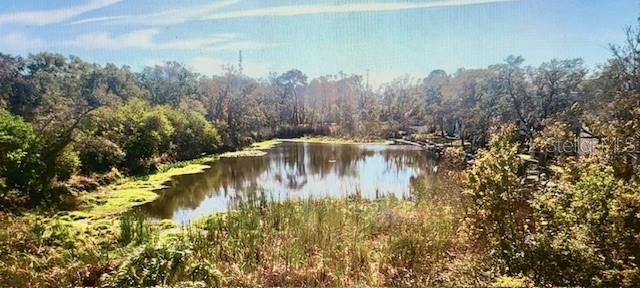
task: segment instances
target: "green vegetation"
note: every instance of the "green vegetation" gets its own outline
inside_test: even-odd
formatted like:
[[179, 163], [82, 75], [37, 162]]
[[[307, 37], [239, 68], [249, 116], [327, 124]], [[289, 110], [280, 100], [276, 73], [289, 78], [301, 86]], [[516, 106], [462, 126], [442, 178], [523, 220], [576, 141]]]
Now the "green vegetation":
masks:
[[133, 207], [152, 201], [158, 197], [158, 194], [154, 191], [159, 189], [174, 176], [179, 175], [199, 173], [210, 166], [198, 163], [201, 162], [215, 161], [213, 157], [206, 157], [192, 163], [177, 167], [169, 168], [164, 171], [147, 176], [141, 177], [132, 177], [121, 181], [121, 183], [103, 187], [98, 191], [93, 193], [86, 193], [79, 197], [80, 200], [88, 204], [86, 209], [82, 209], [93, 218], [99, 218], [119, 214]]
[[[152, 201], [159, 196], [155, 191], [163, 187], [173, 176], [199, 173], [210, 167], [206, 163], [216, 161], [217, 157], [230, 157], [261, 156], [264, 151], [269, 149], [281, 142], [274, 140], [267, 140], [255, 143], [241, 151], [224, 153], [218, 156], [208, 156], [188, 161], [179, 162], [168, 165], [160, 166], [158, 172], [147, 176], [139, 176], [122, 179], [118, 183], [99, 188], [99, 191], [91, 193], [85, 193], [78, 198], [82, 202], [88, 204], [81, 211], [88, 214], [88, 218], [95, 219], [118, 215], [132, 208]], [[259, 155], [252, 154], [260, 151]]]
[[[368, 285], [405, 286], [461, 283], [478, 284], [480, 280], [489, 281], [474, 266], [470, 267], [456, 260], [454, 255], [462, 255], [471, 260], [473, 251], [459, 245], [456, 227], [461, 220], [455, 195], [441, 195], [444, 190], [425, 194], [416, 202], [403, 201], [388, 197], [375, 200], [367, 200], [356, 197], [337, 199], [311, 199], [269, 203], [266, 195], [260, 195], [242, 203], [236, 211], [208, 216], [189, 226], [161, 237], [163, 224], [146, 222], [143, 218], [126, 214], [119, 218], [117, 228], [98, 237], [79, 236], [83, 230], [70, 225], [58, 237], [76, 249], [76, 253], [55, 256], [25, 253], [13, 248], [1, 257], [8, 266], [0, 267], [0, 276], [19, 286], [21, 273], [33, 273], [27, 277], [35, 284], [50, 280], [59, 285], [100, 285], [108, 287], [199, 284], [209, 286], [241, 286]], [[34, 246], [47, 245], [55, 247], [40, 230], [53, 229], [50, 223], [26, 222], [4, 218], [7, 231], [19, 237], [0, 237], [3, 247], [16, 247], [17, 242], [29, 240]], [[41, 269], [29, 271], [14, 270], [37, 258]], [[94, 253], [95, 257], [85, 257], [84, 253]], [[78, 242], [76, 236], [86, 240]], [[481, 264], [479, 257], [474, 263]]]
[[213, 215], [201, 221], [198, 226], [204, 231], [192, 230], [181, 235], [176, 240], [193, 246], [195, 251], [210, 251], [195, 255], [195, 263], [216, 263], [216, 267], [224, 276], [229, 275], [226, 285], [235, 286], [352, 286], [357, 285], [380, 286], [404, 286], [445, 284], [433, 277], [450, 268], [451, 257], [446, 253], [455, 251], [454, 225], [456, 220], [451, 207], [424, 203], [409, 203], [390, 198], [369, 201], [357, 198], [343, 199], [325, 199], [265, 204], [258, 199], [254, 202], [245, 203], [238, 211]]
[[223, 158], [236, 157], [254, 157], [263, 156], [267, 153], [264, 150], [270, 149], [281, 142], [277, 140], [267, 140], [251, 144], [250, 146], [243, 149], [239, 151], [227, 152], [220, 155], [219, 157]]
[[38, 158], [43, 148], [41, 142], [34, 133], [33, 128], [19, 117], [13, 116], [5, 111], [0, 111], [0, 180], [0, 187], [4, 186], [9, 190], [17, 189], [23, 192], [30, 198], [42, 197], [39, 194], [42, 190], [37, 177], [38, 173], [42, 173], [42, 164]]
[[[579, 59], [551, 60], [536, 67], [524, 66], [524, 58], [510, 55], [505, 62], [482, 69], [460, 70], [451, 75], [437, 69], [419, 82], [402, 77], [373, 92], [358, 75], [310, 79], [297, 69], [264, 79], [252, 79], [230, 67], [223, 76], [201, 76], [172, 61], [137, 73], [124, 66], [90, 64], [78, 58], [45, 53], [19, 57], [0, 54], [0, 248], [0, 284], [8, 286], [275, 286], [566, 286], [640, 287], [640, 169], [637, 150], [640, 140], [640, 27], [628, 29], [625, 46], [612, 46], [612, 59], [589, 72]], [[254, 143], [264, 139], [324, 135], [296, 140], [327, 143], [357, 143], [361, 139], [386, 139], [413, 129], [422, 130], [415, 140], [433, 140], [433, 135], [460, 143], [442, 150], [441, 169], [432, 171], [448, 181], [426, 180], [426, 174], [412, 179], [417, 187], [409, 199], [311, 199], [270, 203], [266, 194], [244, 202], [235, 210], [209, 216], [182, 229], [167, 221], [150, 221], [124, 212], [158, 197], [154, 191], [175, 175], [197, 173], [218, 157], [258, 156], [278, 141]], [[566, 143], [593, 133], [594, 149], [583, 151]]]
[[296, 138], [283, 140], [283, 141], [298, 142], [318, 143], [335, 144], [388, 144], [392, 143], [388, 140], [378, 139], [359, 139], [355, 137], [342, 137], [320, 136], [304, 136]]

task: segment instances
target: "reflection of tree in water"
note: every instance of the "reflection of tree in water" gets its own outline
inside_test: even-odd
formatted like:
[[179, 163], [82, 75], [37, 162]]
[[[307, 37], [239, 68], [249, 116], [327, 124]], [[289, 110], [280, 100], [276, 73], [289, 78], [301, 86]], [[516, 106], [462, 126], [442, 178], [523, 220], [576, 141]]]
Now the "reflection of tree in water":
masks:
[[159, 191], [160, 196], [151, 203], [144, 205], [143, 210], [151, 216], [162, 218], [171, 218], [174, 212], [180, 209], [195, 209], [208, 197], [219, 195], [228, 196], [230, 191], [256, 191], [258, 177], [269, 169], [269, 161], [264, 157], [252, 157], [250, 158], [227, 158], [211, 163], [211, 168], [206, 170], [202, 174], [184, 175], [175, 177], [170, 187]]
[[379, 151], [386, 163], [388, 171], [392, 171], [398, 173], [409, 168], [422, 172], [432, 172], [437, 165], [436, 158], [426, 152], [426, 151], [414, 149], [384, 149]]
[[322, 178], [329, 174], [334, 173], [341, 177], [349, 176], [353, 177], [357, 175], [358, 171], [358, 164], [363, 161], [368, 157], [373, 156], [375, 152], [363, 146], [357, 145], [338, 145], [316, 144], [308, 144], [314, 147], [311, 149], [307, 149], [307, 156], [309, 159], [308, 167], [312, 175], [318, 175]]
[[305, 147], [302, 145], [291, 145], [286, 143], [279, 146], [277, 150], [270, 154], [271, 161], [271, 165], [275, 171], [279, 171], [274, 175], [273, 180], [281, 184], [290, 189], [297, 190], [302, 189], [307, 184], [305, 158]]
[[363, 161], [368, 157], [374, 155], [373, 151], [357, 145], [343, 145], [286, 143], [278, 147], [280, 153], [272, 153], [272, 166], [275, 171], [282, 171], [285, 175], [277, 172], [274, 176], [274, 181], [280, 183], [284, 183], [287, 188], [294, 190], [301, 190], [308, 182], [308, 176], [317, 175], [322, 179], [327, 175], [334, 173], [340, 177], [351, 176], [356, 176], [358, 163]]
[[273, 148], [265, 157], [226, 158], [211, 163], [211, 168], [200, 174], [177, 176], [170, 187], [159, 191], [161, 197], [141, 208], [151, 216], [161, 218], [172, 218], [175, 211], [182, 210], [195, 210], [208, 198], [221, 195], [229, 205], [234, 206], [260, 191], [267, 193], [267, 198], [279, 196], [269, 194], [303, 190], [311, 180], [310, 176], [316, 176], [323, 180], [327, 175], [334, 174], [339, 177], [356, 177], [358, 173], [358, 166], [368, 158], [380, 153], [385, 161], [387, 169], [400, 171], [409, 167], [422, 170], [433, 165], [422, 151], [404, 149], [386, 148], [380, 150], [360, 145], [340, 145], [284, 143]]

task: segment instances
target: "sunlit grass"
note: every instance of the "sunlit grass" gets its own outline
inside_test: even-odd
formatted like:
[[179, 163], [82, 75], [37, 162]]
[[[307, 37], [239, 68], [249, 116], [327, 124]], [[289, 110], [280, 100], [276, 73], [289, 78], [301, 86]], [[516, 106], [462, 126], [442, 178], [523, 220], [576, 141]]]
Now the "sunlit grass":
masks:
[[165, 183], [170, 180], [172, 176], [200, 173], [209, 167], [208, 165], [196, 163], [192, 163], [179, 167], [170, 168], [160, 172], [144, 177], [132, 177], [124, 179], [120, 183], [101, 188], [99, 192], [95, 193], [91, 193], [80, 196], [81, 200], [88, 204], [86, 208], [82, 211], [87, 213], [89, 217], [95, 219], [119, 214], [130, 209], [135, 206], [150, 202], [156, 199], [159, 195], [154, 191], [164, 187]]
[[200, 219], [180, 232], [174, 239], [194, 252], [192, 262], [206, 261], [212, 263], [225, 275], [229, 286], [410, 286], [442, 283], [433, 278], [444, 269], [449, 269], [450, 255], [455, 252], [457, 215], [451, 206], [403, 201], [390, 196], [374, 200], [363, 199], [358, 197], [293, 200], [278, 202], [269, 202], [264, 195], [246, 201], [235, 210], [219, 213]]
[[281, 141], [298, 142], [314, 143], [335, 144], [391, 144], [392, 141], [381, 139], [371, 139], [348, 137], [342, 138], [338, 137], [324, 136], [311, 136], [307, 135], [302, 137], [291, 139], [281, 139]]
[[[170, 221], [149, 221], [131, 214], [92, 220], [92, 225], [77, 227], [72, 217], [85, 217], [83, 213], [65, 213], [45, 222], [18, 224], [16, 219], [8, 228], [22, 240], [14, 240], [6, 236], [0, 240], [3, 244], [15, 246], [15, 242], [34, 241], [34, 246], [52, 248], [46, 245], [61, 245], [55, 258], [29, 252], [25, 254], [13, 246], [8, 253], [12, 260], [9, 265], [0, 270], [8, 279], [21, 273], [14, 269], [28, 265], [32, 258], [40, 262], [41, 269], [26, 276], [43, 283], [63, 267], [66, 272], [51, 283], [89, 283], [104, 285], [184, 285], [188, 282], [211, 286], [241, 286], [245, 287], [268, 286], [433, 286], [457, 284], [479, 285], [488, 279], [479, 272], [484, 259], [465, 247], [465, 241], [458, 232], [462, 217], [456, 192], [439, 184], [422, 187], [412, 202], [389, 196], [371, 200], [354, 196], [343, 198], [311, 198], [273, 202], [269, 196], [259, 193], [240, 203], [232, 210], [203, 217], [184, 227], [180, 228]], [[59, 242], [38, 242], [37, 238], [54, 239]], [[111, 276], [100, 280], [104, 273]]]
[[257, 142], [242, 150], [238, 151], [227, 152], [220, 155], [221, 158], [246, 157], [258, 157], [263, 156], [267, 154], [264, 150], [270, 149], [281, 142], [280, 140], [266, 140], [261, 142]]

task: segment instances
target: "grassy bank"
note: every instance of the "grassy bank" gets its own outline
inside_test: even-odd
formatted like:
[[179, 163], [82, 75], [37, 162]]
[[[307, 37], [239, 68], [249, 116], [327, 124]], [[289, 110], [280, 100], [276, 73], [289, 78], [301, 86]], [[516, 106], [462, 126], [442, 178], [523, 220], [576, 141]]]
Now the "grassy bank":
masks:
[[59, 283], [91, 283], [97, 279], [77, 280], [83, 274], [101, 273], [102, 269], [112, 269], [117, 266], [125, 255], [132, 252], [135, 245], [123, 244], [120, 238], [123, 237], [123, 228], [133, 225], [135, 229], [152, 230], [154, 239], [144, 238], [146, 244], [174, 233], [178, 228], [171, 220], [155, 221], [151, 223], [144, 223], [144, 227], [139, 222], [123, 221], [121, 215], [134, 207], [155, 200], [159, 195], [154, 191], [160, 189], [174, 176], [199, 173], [208, 168], [206, 164], [222, 157], [260, 156], [279, 142], [274, 139], [253, 144], [240, 152], [209, 156], [184, 162], [168, 164], [161, 167], [158, 172], [147, 176], [122, 178], [116, 184], [100, 187], [97, 192], [83, 193], [77, 197], [78, 208], [70, 211], [60, 211], [54, 214], [32, 210], [21, 215], [9, 214], [0, 214], [0, 239], [1, 249], [0, 282], [12, 286], [48, 286], [57, 287]]
[[391, 144], [392, 142], [388, 140], [382, 139], [376, 139], [354, 138], [345, 138], [326, 136], [303, 136], [303, 137], [291, 139], [279, 139], [280, 141], [295, 142], [315, 143], [336, 144]]
[[273, 140], [268, 140], [261, 142], [255, 143], [241, 151], [224, 153], [216, 156], [209, 156], [189, 161], [169, 165], [162, 167], [160, 171], [151, 175], [140, 177], [133, 177], [127, 178], [117, 184], [101, 188], [98, 193], [88, 193], [80, 197], [80, 200], [87, 204], [85, 209], [74, 213], [85, 213], [87, 217], [94, 218], [101, 218], [119, 214], [139, 205], [155, 200], [159, 195], [154, 191], [160, 189], [174, 176], [200, 173], [211, 166], [205, 164], [222, 157], [237, 157], [260, 156], [265, 154], [264, 150], [267, 150], [280, 142]]
[[[0, 225], [6, 228], [0, 231], [0, 281], [8, 286], [90, 286], [113, 287], [168, 286], [172, 287], [265, 286], [448, 286], [462, 285], [485, 286], [494, 279], [483, 252], [471, 247], [463, 226], [459, 188], [447, 182], [419, 177], [413, 201], [398, 200], [392, 196], [369, 200], [358, 197], [307, 199], [269, 203], [269, 195], [258, 195], [241, 204], [237, 210], [205, 216], [187, 227], [178, 227], [170, 221], [151, 221], [124, 212], [134, 206], [153, 200], [157, 189], [173, 176], [200, 172], [212, 158], [205, 158], [164, 167], [161, 172], [143, 178], [129, 178], [94, 195], [81, 196], [87, 204], [85, 209], [59, 213], [52, 217], [43, 217], [33, 213], [23, 217], [0, 216]], [[254, 145], [244, 151], [268, 149], [279, 142], [269, 141]]]
[[81, 211], [90, 216], [99, 218], [121, 213], [135, 206], [150, 202], [157, 198], [157, 194], [155, 190], [163, 188], [165, 183], [171, 180], [173, 176], [199, 173], [210, 166], [203, 163], [214, 161], [216, 157], [205, 157], [176, 167], [168, 167], [162, 171], [148, 176], [140, 177], [132, 177], [124, 179], [120, 183], [101, 188], [98, 193], [88, 193], [80, 196], [80, 200], [87, 204], [86, 208]]
[[[388, 286], [445, 285], [448, 277], [454, 277], [458, 283], [463, 283], [465, 275], [474, 275], [473, 269], [465, 269], [455, 256], [466, 249], [457, 245], [458, 241], [455, 229], [458, 221], [451, 206], [437, 206], [433, 204], [402, 201], [389, 197], [370, 201], [354, 197], [353, 198], [288, 201], [266, 205], [259, 202], [249, 203], [237, 211], [209, 216], [199, 224], [198, 228], [182, 234], [173, 245], [182, 245], [204, 253], [195, 252], [191, 261], [213, 263], [221, 275], [226, 275], [224, 286]], [[469, 284], [474, 283], [469, 276]]]
[[[0, 236], [0, 247], [12, 247], [1, 256], [4, 264], [0, 268], [0, 279], [6, 279], [8, 285], [18, 285], [27, 279], [36, 285], [66, 286], [71, 285], [98, 285], [106, 287], [165, 285], [180, 287], [197, 283], [203, 287], [230, 286], [369, 286], [484, 285], [490, 276], [479, 272], [484, 266], [483, 258], [467, 246], [465, 236], [458, 232], [461, 220], [454, 191], [448, 194], [426, 193], [412, 201], [399, 200], [391, 196], [369, 201], [358, 197], [310, 199], [269, 203], [265, 194], [249, 199], [236, 210], [207, 216], [184, 228], [174, 229], [169, 235], [161, 222], [149, 223], [134, 216], [120, 216], [114, 230], [118, 233], [98, 237], [76, 231], [73, 227], [55, 224], [42, 227], [36, 220], [0, 218], [7, 229]], [[36, 269], [21, 269], [35, 264]]]
[[[59, 211], [54, 214], [50, 212], [34, 210], [18, 215], [10, 214], [0, 215], [0, 244], [1, 248], [0, 255], [0, 282], [9, 287], [57, 287], [73, 285], [90, 285], [98, 279], [89, 279], [82, 275], [91, 274], [114, 269], [123, 257], [134, 250], [130, 245], [122, 245], [118, 239], [121, 235], [121, 226], [120, 215], [134, 207], [155, 200], [159, 195], [153, 191], [159, 189], [174, 176], [179, 175], [198, 173], [209, 167], [203, 163], [214, 161], [217, 157], [210, 156], [190, 161], [163, 166], [159, 172], [148, 176], [123, 178], [115, 184], [101, 187], [96, 192], [84, 193], [77, 197], [78, 208], [70, 211]], [[160, 232], [177, 226], [170, 221], [160, 221], [153, 223], [146, 223], [144, 228]]]
[[251, 157], [262, 156], [266, 154], [265, 150], [269, 150], [274, 146], [282, 142], [278, 140], [265, 140], [267, 141], [258, 142], [254, 143], [248, 147], [244, 148], [243, 150], [223, 153], [219, 157], [223, 158], [242, 157]]

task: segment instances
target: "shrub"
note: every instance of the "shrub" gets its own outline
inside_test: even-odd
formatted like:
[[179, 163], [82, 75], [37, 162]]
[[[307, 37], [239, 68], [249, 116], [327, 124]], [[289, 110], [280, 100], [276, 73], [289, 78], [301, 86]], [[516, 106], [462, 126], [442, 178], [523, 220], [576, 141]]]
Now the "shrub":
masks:
[[100, 172], [105, 172], [115, 167], [124, 160], [125, 154], [119, 145], [103, 137], [88, 137], [82, 140], [79, 144], [76, 145], [79, 152], [79, 157], [81, 161], [81, 169], [83, 173]]
[[467, 167], [466, 159], [466, 155], [464, 151], [461, 147], [448, 147], [444, 149], [440, 159], [441, 166], [442, 165], [444, 170], [449, 170], [460, 171]]
[[125, 162], [128, 169], [135, 174], [145, 174], [153, 171], [157, 168], [156, 165], [158, 161], [156, 159], [162, 151], [168, 151], [169, 141], [169, 137], [173, 134], [174, 130], [166, 115], [166, 110], [163, 108], [156, 108], [149, 111], [145, 112], [139, 122], [125, 147], [126, 154], [126, 158]]
[[559, 156], [574, 155], [579, 151], [575, 139], [575, 133], [573, 133], [571, 127], [565, 123], [557, 123], [557, 122], [546, 126], [541, 132], [533, 141], [532, 146], [538, 151], [544, 153], [542, 155], [554, 157]]
[[175, 285], [185, 280], [189, 280], [203, 283], [208, 287], [220, 287], [222, 280], [222, 275], [213, 265], [208, 262], [193, 262], [192, 253], [188, 246], [175, 245], [179, 243], [172, 243], [174, 245], [160, 246], [146, 245], [140, 248], [121, 265], [111, 281], [119, 287], [141, 287]]
[[200, 113], [192, 112], [171, 110], [168, 115], [175, 132], [172, 135], [171, 140], [176, 160], [180, 161], [192, 159], [202, 156], [204, 154], [210, 154], [214, 152], [219, 148], [221, 141], [217, 131]]
[[640, 263], [640, 245], [637, 240], [640, 233], [640, 191], [638, 183], [619, 180], [614, 177], [614, 170], [609, 166], [594, 161], [582, 161], [581, 164], [571, 163], [580, 173], [576, 176], [564, 178], [575, 181], [552, 186], [537, 194], [533, 201], [537, 217], [540, 223], [538, 232], [534, 239], [531, 253], [535, 258], [531, 260], [535, 278], [536, 283], [567, 286], [625, 286], [632, 287], [637, 284], [638, 274], [636, 268]]
[[73, 150], [72, 146], [67, 146], [60, 154], [56, 159], [55, 168], [57, 179], [59, 181], [65, 181], [70, 179], [71, 177], [77, 170], [80, 165], [80, 160], [77, 152]]
[[36, 136], [30, 123], [25, 122], [22, 118], [12, 115], [5, 111], [0, 110], [0, 185], [4, 182], [5, 188], [9, 190], [15, 189], [29, 196], [29, 198], [38, 198], [42, 196], [42, 182], [40, 178], [44, 170], [44, 166], [40, 159], [40, 155], [42, 151], [43, 147], [42, 141]]
[[503, 269], [517, 269], [525, 261], [523, 252], [525, 241], [530, 232], [531, 211], [528, 202], [531, 197], [531, 191], [522, 185], [524, 181], [524, 161], [518, 157], [518, 145], [516, 141], [515, 126], [506, 126], [493, 135], [489, 151], [479, 151], [479, 156], [472, 167], [467, 173], [467, 189], [465, 194], [468, 195], [471, 204], [470, 215], [473, 220], [476, 235], [482, 243], [488, 244], [490, 248], [494, 250], [499, 259], [505, 260], [506, 265]]

